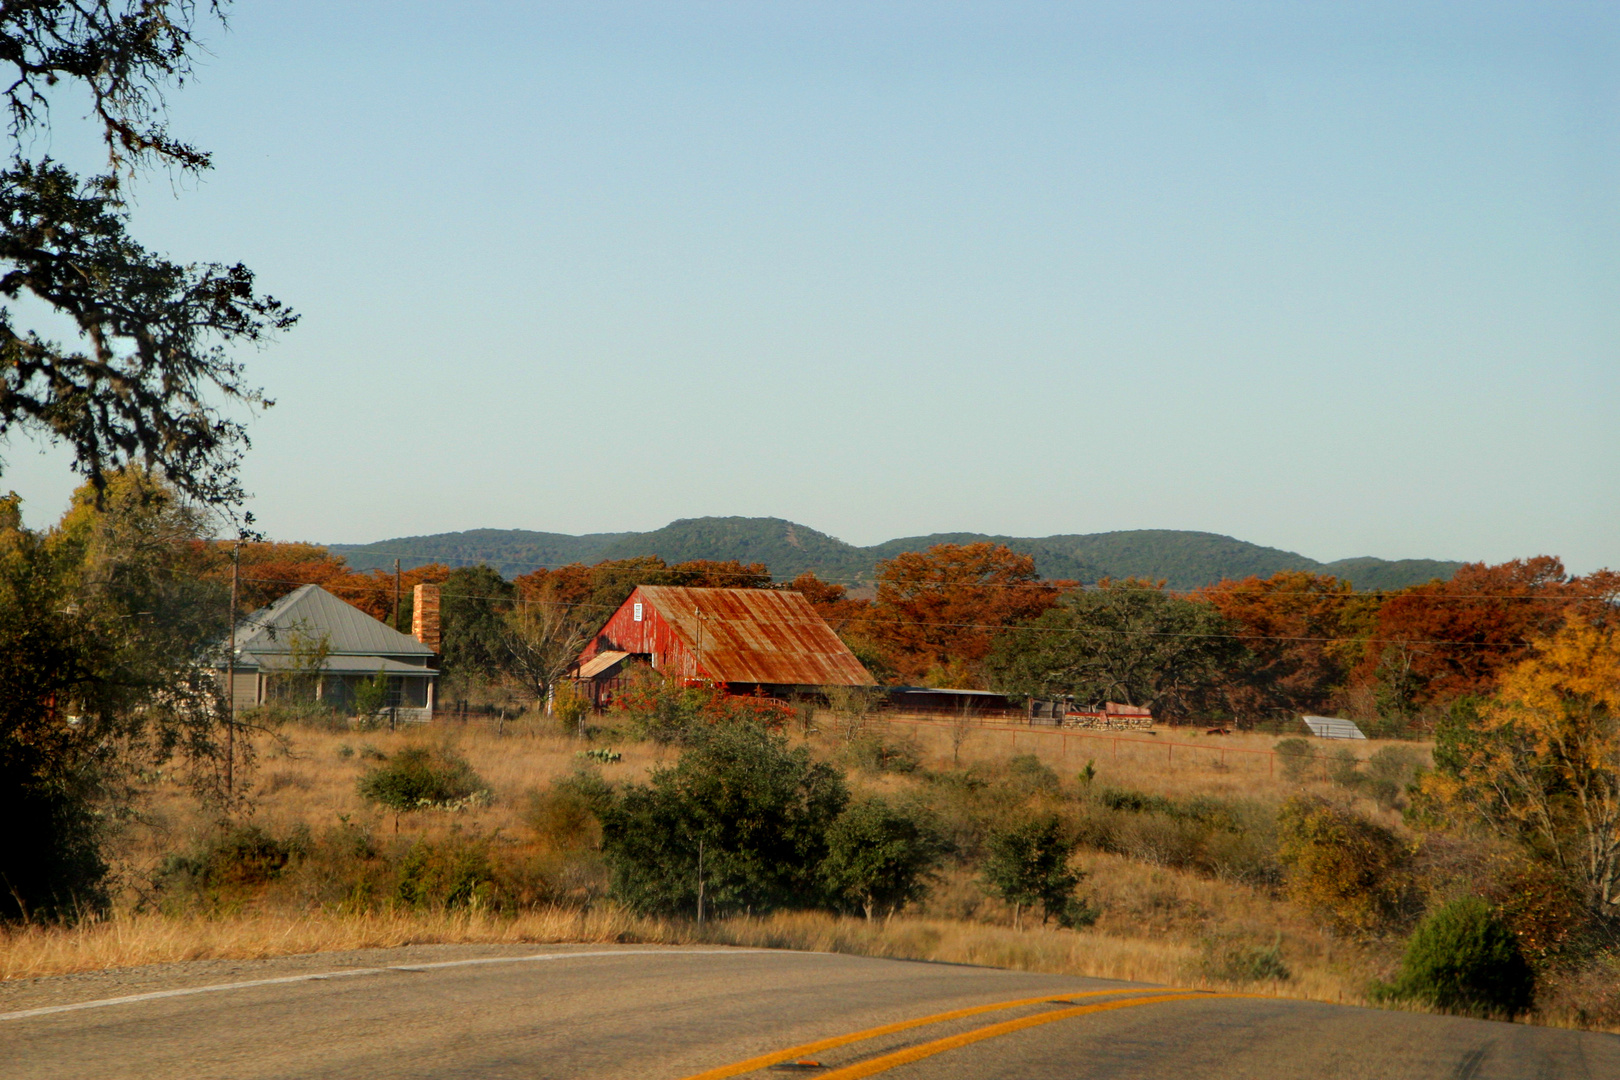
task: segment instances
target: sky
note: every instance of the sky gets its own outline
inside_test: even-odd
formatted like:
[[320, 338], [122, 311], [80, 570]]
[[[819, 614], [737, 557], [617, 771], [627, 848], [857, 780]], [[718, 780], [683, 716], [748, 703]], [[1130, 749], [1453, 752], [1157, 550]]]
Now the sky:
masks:
[[[244, 262], [303, 319], [272, 346], [239, 354], [276, 404], [250, 421], [254, 446], [243, 472], [258, 525], [273, 538], [346, 543], [483, 527], [581, 533], [640, 530], [699, 515], [782, 516], [859, 544], [947, 530], [1026, 535], [1162, 528], [1214, 531], [1328, 560], [1358, 555], [1498, 560], [1554, 553], [1580, 573], [1620, 561], [1620, 7], [1604, 3], [885, 3], [321, 3], [239, 3], [189, 85], [169, 97], [174, 133], [214, 152], [215, 169], [199, 182], [149, 176], [132, 211], [135, 235], [178, 260]], [[73, 482], [65, 455], [13, 437], [0, 478], [37, 526], [58, 516]], [[94, 158], [81, 111], [62, 107], [31, 152]]]

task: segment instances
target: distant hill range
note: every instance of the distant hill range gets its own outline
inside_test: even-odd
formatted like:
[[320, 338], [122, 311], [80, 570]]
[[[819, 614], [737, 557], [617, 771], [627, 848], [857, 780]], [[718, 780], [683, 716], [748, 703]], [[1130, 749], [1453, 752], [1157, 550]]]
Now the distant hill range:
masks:
[[573, 535], [516, 530], [487, 529], [385, 540], [363, 545], [329, 545], [357, 569], [390, 568], [397, 557], [405, 568], [436, 562], [457, 566], [488, 564], [507, 577], [566, 564], [656, 555], [671, 563], [697, 559], [764, 562], [778, 580], [788, 580], [807, 570], [828, 581], [859, 585], [874, 580], [876, 563], [906, 551], [923, 551], [936, 544], [990, 541], [1033, 556], [1042, 576], [1090, 583], [1105, 577], [1165, 579], [1173, 589], [1190, 589], [1219, 581], [1291, 570], [1333, 574], [1364, 590], [1398, 588], [1452, 575], [1463, 563], [1428, 559], [1387, 560], [1365, 556], [1323, 563], [1299, 554], [1210, 533], [1173, 530], [1141, 530], [1031, 538], [954, 533], [902, 538], [860, 548], [802, 525], [775, 518], [709, 517], [679, 520], [653, 532]]

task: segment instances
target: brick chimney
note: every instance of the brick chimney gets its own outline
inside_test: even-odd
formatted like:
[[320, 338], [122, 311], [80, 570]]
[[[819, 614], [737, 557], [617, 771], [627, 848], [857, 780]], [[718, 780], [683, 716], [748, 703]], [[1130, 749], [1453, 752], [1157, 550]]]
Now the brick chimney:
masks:
[[415, 639], [429, 647], [437, 654], [440, 650], [440, 587], [435, 584], [415, 584], [413, 595], [412, 634]]

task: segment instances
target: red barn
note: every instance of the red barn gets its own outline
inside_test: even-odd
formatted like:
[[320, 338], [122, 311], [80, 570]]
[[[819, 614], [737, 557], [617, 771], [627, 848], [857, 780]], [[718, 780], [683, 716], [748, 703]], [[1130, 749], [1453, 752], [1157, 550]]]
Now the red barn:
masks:
[[875, 685], [875, 680], [801, 594], [784, 590], [642, 586], [637, 588], [596, 634], [576, 661], [576, 676], [597, 706], [604, 704], [627, 663], [639, 659], [670, 678], [720, 684], [733, 693], [787, 693], [799, 688]]

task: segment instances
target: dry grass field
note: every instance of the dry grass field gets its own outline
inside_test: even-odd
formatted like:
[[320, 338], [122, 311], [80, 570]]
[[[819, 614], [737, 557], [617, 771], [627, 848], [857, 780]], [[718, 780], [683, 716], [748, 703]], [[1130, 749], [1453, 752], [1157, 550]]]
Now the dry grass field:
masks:
[[[1212, 957], [1225, 947], [1275, 949], [1292, 977], [1271, 983], [1277, 992], [1330, 1000], [1358, 1001], [1366, 981], [1391, 961], [1387, 951], [1333, 940], [1311, 919], [1261, 888], [1093, 850], [1079, 856], [1088, 892], [1104, 912], [1094, 928], [1079, 932], [1036, 926], [1013, 930], [1011, 914], [965, 868], [948, 872], [921, 909], [878, 923], [821, 914], [786, 913], [763, 919], [727, 919], [704, 926], [635, 918], [602, 903], [584, 911], [560, 906], [503, 915], [481, 912], [284, 910], [252, 904], [225, 912], [160, 915], [140, 907], [144, 887], [168, 855], [199, 843], [213, 825], [179, 787], [159, 785], [121, 841], [119, 873], [127, 888], [116, 917], [70, 930], [32, 929], [0, 938], [0, 978], [15, 978], [180, 959], [251, 957], [409, 943], [555, 941], [735, 942], [988, 964], [1051, 972], [1226, 986]], [[523, 838], [526, 793], [579, 768], [582, 744], [532, 717], [503, 724], [449, 722], [397, 731], [335, 732], [291, 726], [257, 744], [252, 822], [273, 834], [346, 822], [401, 841], [451, 830]], [[1068, 783], [1090, 762], [1098, 782], [1159, 794], [1279, 801], [1300, 788], [1283, 780], [1267, 755], [1276, 737], [1245, 735], [1209, 736], [1187, 730], [1096, 737], [1031, 729], [972, 728], [964, 734], [946, 722], [871, 721], [861, 731], [912, 746], [925, 770], [977, 765], [997, 769], [1016, 755], [1036, 755]], [[366, 805], [356, 793], [357, 780], [382, 757], [421, 741], [446, 744], [465, 757], [492, 790], [491, 802], [462, 811], [394, 816]], [[610, 782], [637, 780], [676, 751], [604, 730], [591, 743], [623, 755], [600, 769]], [[823, 714], [807, 737], [817, 755], [836, 758], [851, 734], [848, 723]], [[922, 782], [915, 776], [849, 771], [855, 789], [902, 793]], [[1389, 816], [1368, 801], [1364, 812]]]
[[[560, 942], [727, 943], [990, 965], [1036, 971], [1253, 991], [1361, 1004], [1372, 979], [1389, 977], [1398, 961], [1399, 938], [1339, 938], [1265, 884], [1179, 866], [1148, 851], [1125, 854], [1082, 848], [1074, 864], [1087, 875], [1081, 890], [1102, 913], [1094, 925], [1078, 932], [1032, 922], [1015, 930], [1011, 911], [987, 893], [970, 866], [951, 866], [926, 901], [886, 921], [798, 911], [707, 922], [638, 918], [600, 899], [585, 906], [554, 903], [514, 910], [350, 909], [267, 897], [212, 910], [156, 909], [149, 887], [166, 857], [199, 846], [217, 828], [178, 785], [158, 784], [120, 839], [118, 873], [124, 887], [115, 916], [69, 928], [28, 928], [0, 934], [0, 980], [196, 959], [248, 958], [415, 944]], [[529, 792], [580, 769], [582, 744], [538, 717], [501, 724], [448, 722], [397, 731], [337, 732], [291, 726], [258, 741], [251, 822], [270, 833], [356, 827], [396, 845], [458, 833], [500, 838], [518, 848], [537, 843], [524, 815]], [[1185, 799], [1199, 797], [1271, 809], [1294, 794], [1311, 791], [1395, 828], [1400, 813], [1318, 776], [1291, 783], [1269, 753], [1278, 737], [1254, 734], [1210, 735], [1187, 729], [1098, 735], [888, 719], [858, 726], [823, 713], [809, 733], [793, 732], [818, 755], [845, 764], [853, 790], [904, 796], [925, 794], [930, 774], [971, 768], [1004, 778], [1014, 757], [1034, 755], [1058, 774], [1061, 800], [1084, 799], [1088, 764], [1096, 786]], [[362, 802], [356, 782], [383, 757], [423, 742], [449, 746], [467, 759], [492, 791], [488, 804], [395, 817]], [[588, 746], [616, 750], [621, 759], [595, 767], [611, 782], [637, 781], [677, 752], [604, 727]], [[1589, 1004], [1616, 996], [1598, 974], [1545, 1002], [1541, 1022], [1602, 1027], [1615, 1022]], [[903, 746], [920, 762], [916, 772], [866, 771], [848, 757], [852, 739], [864, 736]], [[1363, 760], [1386, 744], [1371, 742], [1353, 746]]]

